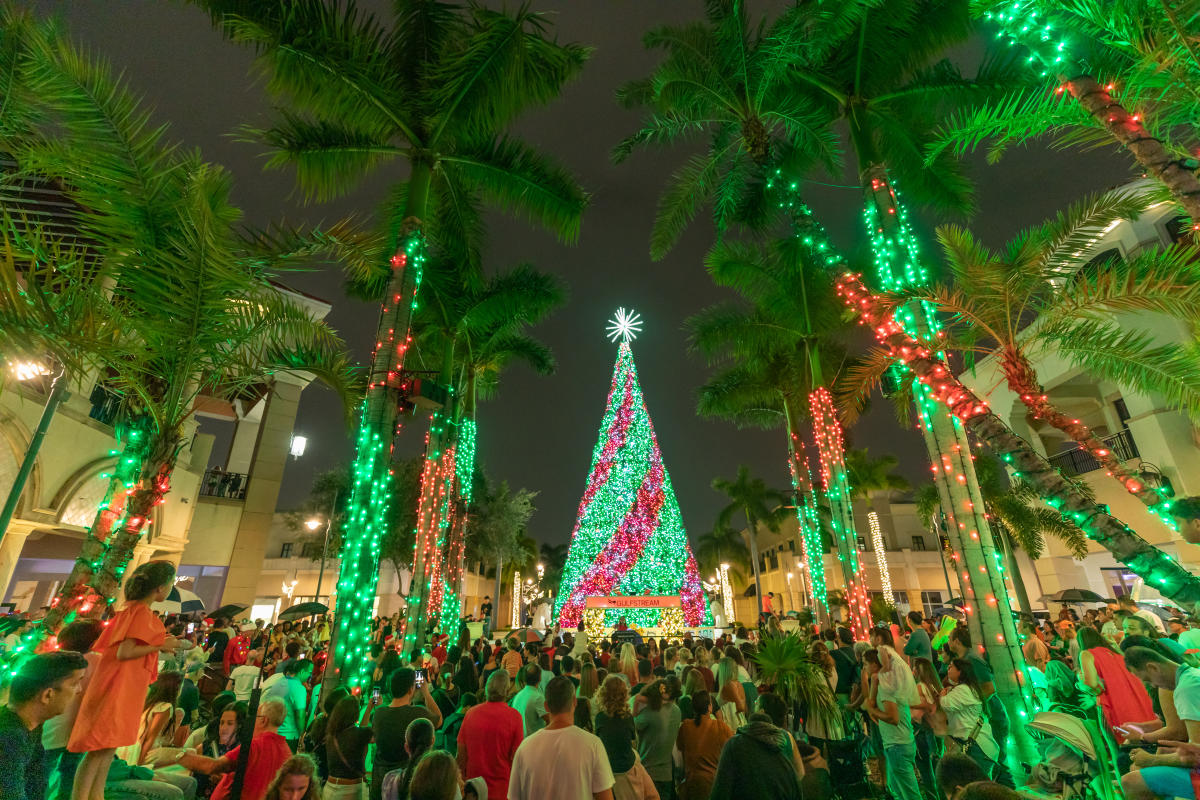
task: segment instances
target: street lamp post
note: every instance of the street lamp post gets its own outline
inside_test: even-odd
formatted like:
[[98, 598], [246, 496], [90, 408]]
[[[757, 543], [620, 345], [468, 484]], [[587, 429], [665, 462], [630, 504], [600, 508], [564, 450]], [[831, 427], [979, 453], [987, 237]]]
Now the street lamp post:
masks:
[[[64, 378], [64, 371], [60, 370], [52, 380], [51, 388], [37, 426], [26, 449], [22, 462], [0, 513], [0, 541], [4, 537], [28, 478], [35, 464], [40, 448], [56, 410], [66, 392], [67, 382]], [[36, 362], [10, 362], [10, 367], [17, 380], [25, 381], [48, 375], [51, 370]]]
[[[320, 602], [320, 593], [322, 586], [328, 543], [334, 516], [336, 512], [336, 505], [338, 497], [338, 491], [335, 489], [325, 530], [317, 584], [316, 588], [315, 597], [316, 602]], [[320, 520], [316, 518], [311, 518], [305, 523], [310, 531], [315, 531], [320, 524]]]

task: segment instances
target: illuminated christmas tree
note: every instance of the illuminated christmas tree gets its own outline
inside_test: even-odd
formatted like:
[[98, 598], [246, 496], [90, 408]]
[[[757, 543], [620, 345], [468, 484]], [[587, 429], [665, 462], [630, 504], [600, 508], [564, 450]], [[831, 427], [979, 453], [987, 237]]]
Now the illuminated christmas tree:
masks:
[[636, 609], [605, 612], [604, 625], [612, 626], [622, 614], [634, 625], [673, 627], [682, 622], [690, 626], [712, 624], [695, 561], [688, 545], [681, 515], [641, 391], [629, 343], [640, 329], [639, 316], [620, 309], [608, 335], [620, 344], [605, 411], [555, 607], [555, 615], [564, 628], [577, 626], [583, 617], [588, 596], [680, 596], [684, 620], [679, 621], [675, 609]]

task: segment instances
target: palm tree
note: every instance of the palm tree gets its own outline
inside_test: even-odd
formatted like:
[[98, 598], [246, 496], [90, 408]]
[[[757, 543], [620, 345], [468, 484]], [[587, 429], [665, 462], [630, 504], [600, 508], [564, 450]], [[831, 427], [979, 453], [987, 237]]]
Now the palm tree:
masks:
[[[524, 7], [513, 12], [424, 0], [397, 0], [390, 26], [358, 9], [354, 1], [197, 0], [230, 38], [254, 46], [272, 94], [289, 105], [268, 129], [249, 132], [272, 149], [270, 167], [293, 166], [301, 190], [311, 199], [323, 200], [347, 191], [375, 168], [396, 160], [408, 166], [407, 180], [397, 183], [379, 215], [389, 227], [392, 270], [380, 318], [359, 437], [349, 542], [344, 558], [332, 679], [326, 685], [345, 679], [358, 686], [365, 678], [360, 658], [378, 567], [372, 544], [382, 534], [387, 510], [370, 501], [373, 487], [385, 485], [400, 398], [412, 310], [417, 304], [427, 239], [453, 262], [478, 268], [483, 200], [543, 225], [567, 241], [576, 239], [586, 197], [572, 177], [534, 148], [506, 132], [521, 113], [555, 99], [563, 85], [579, 72], [589, 53], [585, 47], [552, 41], [545, 17]], [[406, 646], [413, 647], [429, 583], [419, 581], [409, 611]], [[426, 575], [425, 557], [434, 550], [427, 528], [416, 543], [414, 573]], [[439, 433], [434, 431], [428, 453], [440, 453]]]
[[886, 301], [898, 305], [914, 300], [935, 304], [949, 315], [938, 347], [964, 353], [969, 361], [993, 353], [1010, 390], [1025, 404], [1033, 418], [1049, 424], [1090, 452], [1113, 479], [1167, 523], [1169, 500], [1144, 484], [1086, 424], [1057, 408], [1039, 382], [1034, 362], [1051, 353], [1098, 378], [1162, 398], [1200, 420], [1200, 364], [1193, 348], [1174, 344], [1155, 345], [1151, 332], [1113, 314], [1124, 312], [1150, 312], [1189, 323], [1200, 317], [1200, 273], [1195, 264], [1200, 248], [1189, 244], [1144, 250], [1132, 258], [1078, 268], [1078, 251], [1118, 219], [1135, 216], [1145, 205], [1145, 198], [1117, 192], [1084, 198], [1051, 220], [1025, 231], [998, 252], [984, 247], [969, 231], [957, 226], [944, 226], [937, 231], [945, 258], [947, 282], [910, 289]]
[[849, 449], [846, 454], [846, 463], [853, 495], [859, 498], [869, 498], [878, 493], [903, 492], [910, 490], [912, 486], [907, 479], [892, 472], [898, 466], [898, 458], [889, 454], [873, 459], [866, 448]]
[[769, 488], [762, 479], [751, 477], [748, 466], [740, 465], [734, 480], [715, 478], [712, 482], [712, 489], [725, 495], [731, 501], [718, 514], [716, 528], [727, 528], [734, 515], [739, 513], [743, 514], [746, 520], [752, 571], [754, 579], [759, 614], [762, 614], [762, 594], [757, 539], [760, 524], [776, 533], [786, 512], [787, 497], [783, 492]]
[[693, 551], [701, 573], [719, 573], [722, 565], [728, 565], [730, 576], [740, 582], [746, 577], [742, 570], [751, 570], [752, 560], [749, 549], [740, 532], [731, 527], [715, 526], [712, 530], [699, 536]]
[[[737, 290], [749, 304], [730, 302], [710, 307], [686, 321], [692, 347], [722, 369], [700, 390], [699, 410], [702, 415], [722, 417], [741, 425], [784, 426], [788, 437], [789, 470], [793, 478], [794, 503], [818, 605], [824, 605], [820, 589], [824, 584], [822, 551], [813, 545], [820, 540], [819, 506], [802, 446], [802, 418], [818, 389], [826, 385], [826, 374], [835, 379], [843, 367], [848, 326], [836, 304], [832, 281], [820, 264], [813, 265], [810, 250], [801, 237], [793, 236], [764, 245], [730, 241], [715, 244], [705, 261], [715, 284]], [[847, 501], [824, 503], [835, 515], [835, 540], [847, 588], [860, 581], [852, 512]], [[824, 490], [827, 494], [845, 483], [846, 475], [837, 470], [836, 446], [821, 452], [834, 466]], [[833, 444], [826, 436], [818, 444]]]
[[903, 362], [920, 384], [926, 387], [930, 398], [947, 408], [962, 424], [968, 433], [998, 454], [1016, 478], [1026, 480], [1035, 487], [1040, 498], [1086, 532], [1089, 538], [1109, 550], [1114, 556], [1162, 594], [1187, 608], [1200, 608], [1200, 578], [1192, 574], [1175, 559], [1153, 547], [1123, 522], [1111, 515], [1106, 505], [1098, 505], [1087, 489], [1078, 481], [1066, 478], [1024, 439], [1017, 435], [969, 388], [958, 379], [935, 347], [912, 336], [862, 284], [857, 275], [846, 275], [838, 287], [845, 301], [875, 333], [877, 338], [893, 359]]
[[495, 569], [495, 583], [492, 628], [497, 626], [503, 583], [503, 572], [505, 564], [527, 566], [536, 558], [536, 547], [523, 531], [535, 510], [533, 502], [538, 493], [523, 489], [511, 492], [505, 480], [491, 487], [485, 479], [477, 478], [474, 499], [470, 510], [471, 524], [466, 544], [467, 550], [474, 557], [492, 562]]
[[1006, 148], [1038, 137], [1052, 136], [1056, 147], [1116, 145], [1126, 150], [1146, 173], [1160, 182], [1193, 221], [1200, 220], [1200, 180], [1195, 173], [1196, 139], [1194, 125], [1200, 103], [1200, 66], [1195, 47], [1194, 21], [1200, 9], [1195, 0], [1149, 3], [1138, 0], [1112, 0], [1102, 3], [1037, 3], [982, 2], [972, 5], [978, 15], [999, 28], [1001, 37], [1024, 47], [1036, 68], [1001, 98], [951, 116], [931, 153], [949, 149], [960, 154], [991, 141], [989, 160], [996, 160]]
[[[3, 19], [5, 40], [20, 43], [8, 78], [32, 104], [23, 112], [37, 124], [2, 127], [3, 147], [27, 173], [59, 181], [78, 208], [80, 237], [91, 257], [42, 264], [41, 255], [52, 250], [34, 228], [26, 231], [28, 274], [11, 268], [0, 273], [0, 294], [21, 301], [0, 305], [0, 328], [24, 331], [31, 345], [54, 355], [62, 364], [80, 361], [107, 374], [106, 384], [123, 398], [138, 446], [132, 477], [119, 519], [111, 521], [103, 508], [98, 522], [112, 523], [110, 537], [89, 536], [42, 629], [49, 630], [93, 598], [84, 586], [111, 603], [132, 551], [166, 492], [198, 395], [233, 397], [281, 372], [310, 372], [347, 398], [356, 388], [352, 369], [337, 334], [280, 293], [269, 279], [290, 260], [318, 249], [316, 240], [283, 255], [261, 237], [248, 236], [240, 229], [240, 211], [229, 202], [230, 178], [224, 170], [163, 142], [165, 128], [148, 126], [148, 116], [104, 63], [78, 53], [57, 27], [6, 10]], [[51, 327], [38, 334], [27, 325], [30, 313], [54, 304], [48, 292], [75, 292], [102, 317], [101, 335], [84, 343]], [[58, 273], [54, 282], [43, 279], [47, 269]]]

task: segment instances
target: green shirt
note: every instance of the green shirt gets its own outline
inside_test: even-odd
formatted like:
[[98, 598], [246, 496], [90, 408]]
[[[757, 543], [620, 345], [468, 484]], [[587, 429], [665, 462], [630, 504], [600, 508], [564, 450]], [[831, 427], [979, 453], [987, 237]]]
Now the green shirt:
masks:
[[883, 745], [885, 747], [908, 744], [914, 742], [910, 708], [907, 702], [898, 699], [880, 687], [877, 691], [876, 705], [882, 712], [885, 702], [893, 702], [899, 711], [899, 724], [894, 725], [881, 720], [877, 720]]

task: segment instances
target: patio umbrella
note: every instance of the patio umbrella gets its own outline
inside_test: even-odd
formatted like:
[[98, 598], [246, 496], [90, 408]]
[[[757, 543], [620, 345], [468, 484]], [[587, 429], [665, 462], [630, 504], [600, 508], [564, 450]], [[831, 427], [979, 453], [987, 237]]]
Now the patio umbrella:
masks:
[[938, 619], [947, 616], [961, 617], [963, 613], [960, 608], [952, 607], [942, 607], [933, 610], [932, 615], [933, 618]]
[[160, 613], [173, 614], [187, 614], [205, 611], [205, 604], [196, 594], [188, 590], [175, 586], [171, 590], [166, 599], [151, 605], [152, 610]]
[[310, 602], [301, 603], [290, 607], [278, 615], [278, 621], [292, 621], [315, 615], [326, 614], [329, 610], [328, 606], [322, 603], [310, 601]]
[[1042, 602], [1050, 601], [1065, 604], [1075, 604], [1101, 602], [1105, 602], [1106, 598], [1093, 591], [1086, 589], [1071, 588], [1062, 590], [1052, 595], [1044, 596], [1041, 598]]
[[246, 610], [250, 606], [243, 604], [226, 604], [210, 614], [211, 618], [221, 617], [227, 619], [232, 619], [238, 614]]
[[1186, 616], [1170, 609], [1150, 603], [1141, 603], [1138, 610], [1145, 610], [1149, 611], [1157, 616], [1165, 622], [1176, 616]]
[[532, 628], [519, 628], [511, 631], [506, 638], [515, 638], [520, 642], [524, 643], [533, 642], [541, 642], [544, 636], [539, 632]]

